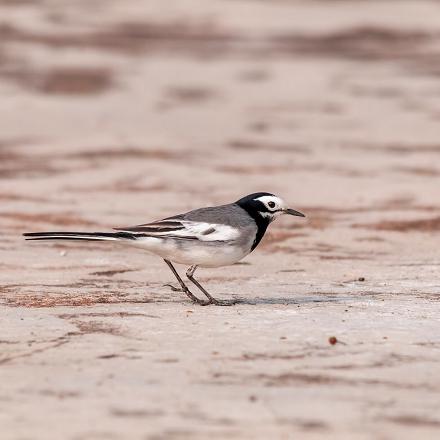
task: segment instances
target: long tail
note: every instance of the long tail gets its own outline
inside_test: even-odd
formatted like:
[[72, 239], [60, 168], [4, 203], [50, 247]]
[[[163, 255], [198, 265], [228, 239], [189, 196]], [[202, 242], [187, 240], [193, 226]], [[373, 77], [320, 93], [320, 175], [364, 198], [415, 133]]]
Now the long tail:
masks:
[[137, 238], [133, 234], [126, 232], [116, 232], [112, 233], [100, 232], [87, 233], [81, 232], [34, 232], [30, 233], [24, 233], [23, 235], [26, 240], [77, 240], [100, 241], [130, 240], [134, 240]]

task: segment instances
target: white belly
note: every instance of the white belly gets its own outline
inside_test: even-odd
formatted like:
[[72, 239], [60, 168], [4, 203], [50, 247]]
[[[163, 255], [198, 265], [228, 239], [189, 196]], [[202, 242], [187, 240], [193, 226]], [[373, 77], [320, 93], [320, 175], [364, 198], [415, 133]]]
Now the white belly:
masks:
[[232, 243], [202, 242], [195, 240], [173, 240], [149, 237], [145, 237], [132, 242], [135, 246], [143, 248], [161, 257], [169, 260], [175, 263], [190, 265], [197, 265], [201, 267], [215, 267], [231, 265], [239, 261], [247, 255], [250, 251], [252, 243], [249, 243], [244, 246]]

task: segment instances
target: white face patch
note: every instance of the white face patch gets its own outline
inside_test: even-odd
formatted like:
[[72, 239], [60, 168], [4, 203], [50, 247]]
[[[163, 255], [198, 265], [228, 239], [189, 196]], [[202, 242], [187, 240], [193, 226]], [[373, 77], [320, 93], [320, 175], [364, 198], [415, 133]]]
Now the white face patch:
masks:
[[272, 196], [266, 195], [267, 196], [262, 196], [255, 199], [261, 202], [265, 205], [267, 211], [261, 212], [260, 213], [261, 216], [268, 218], [272, 221], [277, 217], [282, 214], [287, 208], [287, 204], [280, 198], [276, 196]]

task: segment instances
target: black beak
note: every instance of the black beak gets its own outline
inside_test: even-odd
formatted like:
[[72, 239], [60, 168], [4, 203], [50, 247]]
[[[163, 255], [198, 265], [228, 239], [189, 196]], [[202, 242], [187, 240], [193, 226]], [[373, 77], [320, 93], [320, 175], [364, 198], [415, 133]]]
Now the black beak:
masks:
[[285, 212], [290, 215], [302, 217], [304, 217], [306, 216], [302, 213], [298, 211], [288, 208]]

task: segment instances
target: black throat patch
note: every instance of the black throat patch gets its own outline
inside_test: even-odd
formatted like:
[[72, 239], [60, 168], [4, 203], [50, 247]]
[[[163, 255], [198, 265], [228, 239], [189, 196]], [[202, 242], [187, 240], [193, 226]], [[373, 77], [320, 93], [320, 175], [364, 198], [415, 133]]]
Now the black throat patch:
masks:
[[257, 233], [255, 239], [251, 248], [251, 253], [255, 249], [260, 242], [264, 235], [270, 222], [270, 218], [266, 217], [263, 217], [255, 207], [255, 206], [247, 204], [238, 204], [241, 208], [245, 210], [253, 219], [257, 226]]

